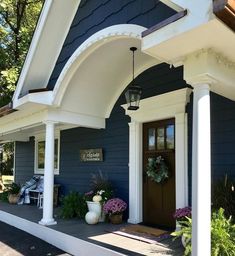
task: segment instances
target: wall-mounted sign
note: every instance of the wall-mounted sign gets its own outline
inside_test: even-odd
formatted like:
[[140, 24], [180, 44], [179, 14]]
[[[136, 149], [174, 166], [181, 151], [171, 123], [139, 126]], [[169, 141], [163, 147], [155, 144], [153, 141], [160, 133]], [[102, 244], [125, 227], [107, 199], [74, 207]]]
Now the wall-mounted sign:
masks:
[[83, 162], [101, 161], [103, 161], [103, 153], [102, 148], [97, 148], [99, 149], [86, 149], [80, 150], [80, 161]]

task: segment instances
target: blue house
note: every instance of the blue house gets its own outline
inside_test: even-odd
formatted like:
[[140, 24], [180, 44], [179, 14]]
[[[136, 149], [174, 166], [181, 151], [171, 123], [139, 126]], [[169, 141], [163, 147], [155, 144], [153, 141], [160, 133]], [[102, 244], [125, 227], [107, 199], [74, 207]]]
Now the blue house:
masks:
[[[0, 113], [0, 141], [15, 141], [15, 181], [23, 183], [35, 174], [44, 174], [44, 197], [43, 214], [40, 225], [52, 225], [57, 223], [53, 216], [53, 183], [60, 183], [64, 194], [72, 190], [86, 193], [92, 174], [100, 170], [106, 174], [114, 186], [117, 195], [128, 202], [128, 222], [133, 223], [143, 222], [152, 225], [176, 227], [172, 215], [176, 209], [192, 205], [193, 223], [193, 255], [210, 256], [211, 184], [227, 173], [234, 177], [235, 159], [234, 137], [235, 127], [235, 41], [234, 4], [229, 1], [200, 0], [196, 1], [178, 0], [84, 0], [54, 1], [46, 0], [12, 100], [12, 104], [3, 108]], [[152, 182], [146, 173], [149, 158], [164, 157], [169, 169], [169, 178], [163, 183]], [[142, 91], [139, 109], [129, 111], [124, 94], [134, 84], [140, 86]], [[81, 152], [93, 149], [101, 149], [104, 161], [82, 161]], [[133, 53], [134, 55], [134, 81], [132, 75], [133, 69]], [[138, 49], [134, 52], [130, 51], [131, 46]]]

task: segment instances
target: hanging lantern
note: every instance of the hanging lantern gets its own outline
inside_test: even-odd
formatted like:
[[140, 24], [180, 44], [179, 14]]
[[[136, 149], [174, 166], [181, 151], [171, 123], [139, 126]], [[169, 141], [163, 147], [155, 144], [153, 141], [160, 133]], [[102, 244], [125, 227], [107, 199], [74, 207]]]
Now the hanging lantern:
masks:
[[131, 47], [130, 50], [133, 54], [133, 77], [131, 85], [128, 87], [125, 93], [125, 96], [128, 107], [128, 110], [135, 110], [139, 109], [139, 104], [141, 96], [142, 90], [142, 88], [141, 87], [134, 84], [134, 52], [138, 49], [135, 47]]

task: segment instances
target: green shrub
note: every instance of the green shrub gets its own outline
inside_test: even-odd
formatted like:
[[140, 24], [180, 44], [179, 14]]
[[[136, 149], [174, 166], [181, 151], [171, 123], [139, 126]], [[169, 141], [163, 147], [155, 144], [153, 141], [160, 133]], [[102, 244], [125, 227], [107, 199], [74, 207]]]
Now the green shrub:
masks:
[[232, 225], [231, 218], [231, 217], [227, 219], [224, 215], [224, 209], [220, 208], [218, 212], [215, 212], [212, 214], [211, 229], [212, 250], [211, 255], [214, 256], [234, 256], [235, 254], [235, 225]]
[[8, 191], [2, 191], [4, 192], [0, 193], [0, 201], [7, 202], [8, 202]]
[[70, 192], [69, 194], [62, 199], [62, 207], [60, 215], [61, 217], [66, 219], [73, 218], [80, 218], [78, 219], [84, 218], [87, 211], [87, 206], [83, 196], [77, 192]]
[[[220, 208], [220, 209], [212, 214], [211, 225], [211, 256], [235, 256], [235, 225], [232, 224], [232, 220], [230, 216], [230, 218], [226, 218], [224, 214], [224, 209]], [[184, 255], [186, 256], [191, 255], [191, 240], [192, 222], [191, 218], [186, 217], [186, 221], [179, 221], [181, 229], [178, 231], [172, 233], [171, 235], [176, 237], [180, 237], [184, 235], [186, 239], [186, 245]]]
[[19, 184], [13, 182], [11, 185], [10, 184], [6, 191], [9, 193], [7, 194], [19, 194], [21, 188]]
[[171, 233], [171, 235], [177, 238], [178, 237], [182, 238], [180, 237], [184, 236], [185, 237], [185, 241], [186, 245], [185, 248], [184, 255], [187, 256], [191, 255], [192, 248], [191, 247], [191, 241], [192, 233], [191, 235], [192, 229], [192, 219], [186, 216], [184, 220], [182, 220], [178, 221], [178, 222], [180, 226], [179, 230], [175, 231], [176, 232]]

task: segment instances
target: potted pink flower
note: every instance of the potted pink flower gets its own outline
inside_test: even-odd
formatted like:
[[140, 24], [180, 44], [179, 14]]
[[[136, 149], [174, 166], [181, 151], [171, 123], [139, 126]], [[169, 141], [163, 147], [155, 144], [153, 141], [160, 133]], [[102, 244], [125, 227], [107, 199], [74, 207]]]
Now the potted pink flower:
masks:
[[177, 221], [178, 222], [185, 221], [186, 219], [186, 217], [191, 218], [191, 207], [187, 206], [188, 207], [180, 208], [176, 209], [176, 210], [173, 216]]
[[111, 223], [116, 224], [120, 224], [122, 221], [122, 215], [125, 210], [126, 210], [127, 206], [126, 202], [119, 198], [111, 198], [113, 199], [109, 199], [104, 205], [103, 209], [105, 214], [106, 214], [109, 216]]

